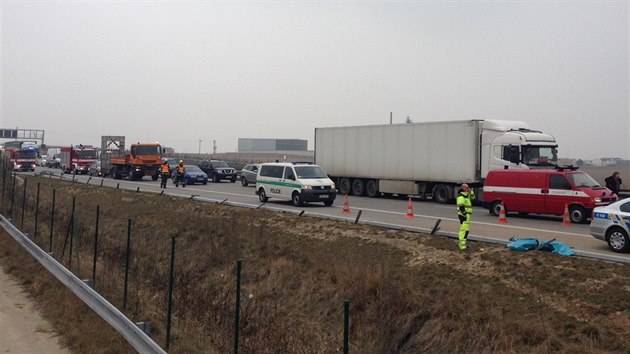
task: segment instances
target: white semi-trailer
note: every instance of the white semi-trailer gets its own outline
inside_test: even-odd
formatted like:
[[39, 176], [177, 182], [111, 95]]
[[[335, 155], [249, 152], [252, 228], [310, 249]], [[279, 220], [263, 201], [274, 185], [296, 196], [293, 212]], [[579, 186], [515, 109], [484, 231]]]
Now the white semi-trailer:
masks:
[[447, 203], [455, 199], [459, 184], [466, 182], [475, 189], [481, 188], [488, 171], [494, 169], [505, 169], [551, 168], [557, 164], [557, 143], [552, 135], [530, 129], [526, 123], [518, 121], [480, 120], [467, 120], [400, 124], [315, 128], [315, 163], [323, 168], [333, 180], [341, 194], [365, 195], [373, 197], [392, 194], [431, 197], [437, 202]]

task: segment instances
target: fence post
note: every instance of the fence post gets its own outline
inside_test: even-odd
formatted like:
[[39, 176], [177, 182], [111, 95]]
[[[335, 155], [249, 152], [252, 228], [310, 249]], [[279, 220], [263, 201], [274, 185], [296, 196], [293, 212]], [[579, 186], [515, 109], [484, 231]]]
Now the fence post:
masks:
[[27, 186], [27, 182], [28, 178], [26, 176], [24, 179], [23, 198], [22, 205], [21, 222], [21, 226], [22, 230], [24, 230], [24, 226], [25, 208], [26, 198]]
[[172, 302], [174, 282], [174, 267], [176, 239], [177, 236], [172, 236], [171, 258], [170, 262], [169, 283], [168, 303], [167, 316], [167, 331], [166, 346], [166, 350], [169, 350], [170, 344], [171, 331], [172, 319]]
[[13, 173], [12, 186], [12, 191], [11, 210], [11, 216], [12, 222], [15, 226], [14, 215], [14, 211], [15, 195], [15, 191], [16, 175], [17, 174]]
[[101, 206], [97, 205], [96, 213], [95, 232], [94, 244], [93, 261], [93, 270], [92, 275], [93, 289], [96, 290], [96, 271], [97, 259], [98, 239], [99, 221], [100, 207]]
[[238, 259], [237, 262], [237, 279], [236, 290], [235, 323], [234, 346], [234, 354], [238, 353], [239, 332], [240, 322], [240, 302], [241, 282], [241, 278], [242, 260]]
[[33, 239], [36, 239], [37, 235], [38, 227], [38, 218], [39, 210], [40, 190], [40, 182], [38, 182], [37, 187], [36, 202], [35, 215], [35, 219], [34, 232]]
[[[2, 211], [5, 212], [6, 212], [5, 207], [5, 195], [6, 177], [6, 169], [3, 168], [2, 171]], [[4, 157], [2, 161], [4, 162]]]
[[344, 354], [348, 354], [349, 352], [349, 300], [345, 299], [344, 302], [344, 325], [343, 352]]
[[56, 189], [53, 189], [52, 202], [51, 213], [50, 230], [49, 249], [49, 253], [52, 253], [53, 237], [54, 220], [55, 212], [55, 203]]
[[130, 258], [130, 254], [131, 232], [131, 218], [129, 218], [128, 221], [128, 230], [127, 237], [126, 256], [125, 271], [124, 284], [124, 292], [123, 303], [123, 307], [125, 310], [127, 305], [128, 285], [128, 278]]
[[[70, 226], [70, 237], [69, 258], [69, 270], [71, 270], [72, 259], [73, 243], [74, 236], [75, 232], [75, 206], [76, 198], [77, 197], [73, 196], [72, 203], [72, 208]], [[64, 250], [65, 248], [66, 243], [64, 241]], [[63, 250], [62, 252], [62, 257], [63, 255]]]

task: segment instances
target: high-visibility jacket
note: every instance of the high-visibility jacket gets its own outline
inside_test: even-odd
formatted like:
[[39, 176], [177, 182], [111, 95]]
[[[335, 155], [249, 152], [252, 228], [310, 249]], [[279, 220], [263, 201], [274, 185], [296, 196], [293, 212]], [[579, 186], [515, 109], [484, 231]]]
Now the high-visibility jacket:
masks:
[[165, 174], [169, 174], [170, 171], [169, 168], [168, 164], [163, 164], [161, 167], [161, 173]]
[[468, 214], [472, 214], [473, 210], [472, 206], [472, 202], [475, 198], [475, 194], [471, 189], [467, 192], [460, 192], [457, 198], [458, 215], [465, 216]]
[[183, 165], [179, 165], [177, 168], [177, 173], [181, 174], [185, 173], [185, 169]]

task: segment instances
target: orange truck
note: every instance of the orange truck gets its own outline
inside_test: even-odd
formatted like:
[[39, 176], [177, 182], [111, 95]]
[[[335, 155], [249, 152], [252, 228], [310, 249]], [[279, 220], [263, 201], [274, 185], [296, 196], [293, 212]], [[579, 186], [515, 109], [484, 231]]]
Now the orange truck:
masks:
[[132, 144], [128, 153], [117, 156], [110, 156], [108, 161], [109, 173], [114, 179], [121, 179], [126, 176], [131, 180], [140, 180], [145, 176], [151, 176], [152, 180], [158, 180], [162, 158], [162, 149], [159, 143], [138, 143]]

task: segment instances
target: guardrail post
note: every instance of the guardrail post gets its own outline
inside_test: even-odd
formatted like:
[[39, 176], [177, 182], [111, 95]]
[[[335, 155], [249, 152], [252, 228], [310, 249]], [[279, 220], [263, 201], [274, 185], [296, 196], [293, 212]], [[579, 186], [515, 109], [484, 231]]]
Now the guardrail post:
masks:
[[123, 307], [125, 310], [127, 306], [128, 284], [128, 278], [130, 258], [131, 235], [131, 218], [129, 218], [128, 221], [127, 243], [126, 248], [126, 258], [125, 269], [124, 286]]
[[40, 182], [38, 182], [37, 187], [36, 201], [35, 214], [35, 219], [34, 232], [33, 239], [37, 239], [38, 223], [39, 208], [40, 192]]
[[98, 241], [99, 221], [100, 207], [101, 206], [97, 205], [96, 213], [95, 232], [94, 242], [93, 263], [92, 279], [93, 283], [93, 289], [96, 290], [96, 271], [97, 259]]
[[169, 350], [170, 344], [171, 331], [172, 319], [172, 302], [174, 282], [174, 267], [176, 239], [177, 236], [172, 236], [171, 258], [170, 262], [169, 283], [168, 303], [167, 314], [167, 327], [166, 350]]
[[344, 354], [348, 354], [349, 352], [349, 300], [345, 298], [344, 303], [344, 329], [343, 348], [343, 352]]
[[27, 182], [28, 178], [26, 176], [24, 179], [23, 198], [22, 204], [21, 219], [21, 228], [24, 229], [24, 224], [25, 210], [26, 198], [27, 186]]
[[235, 323], [234, 346], [234, 354], [238, 353], [239, 334], [240, 320], [240, 302], [241, 282], [241, 278], [242, 260], [238, 259], [237, 262], [237, 274], [236, 295], [235, 318]]

